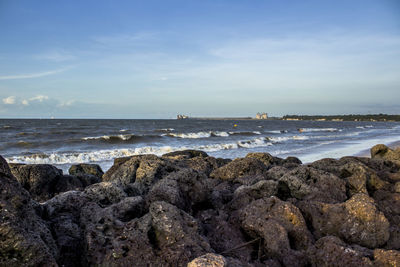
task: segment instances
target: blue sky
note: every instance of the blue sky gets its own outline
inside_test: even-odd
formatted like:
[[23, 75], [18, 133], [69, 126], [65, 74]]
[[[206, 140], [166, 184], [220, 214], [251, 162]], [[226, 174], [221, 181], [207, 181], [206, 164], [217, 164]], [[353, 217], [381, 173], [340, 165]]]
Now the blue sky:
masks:
[[0, 0], [0, 117], [13, 118], [31, 117], [40, 118], [172, 118], [178, 113], [200, 116], [252, 116], [258, 112], [267, 112], [272, 115], [301, 114], [400, 113], [400, 2], [396, 0], [314, 1], [209, 0], [195, 1], [26, 1]]

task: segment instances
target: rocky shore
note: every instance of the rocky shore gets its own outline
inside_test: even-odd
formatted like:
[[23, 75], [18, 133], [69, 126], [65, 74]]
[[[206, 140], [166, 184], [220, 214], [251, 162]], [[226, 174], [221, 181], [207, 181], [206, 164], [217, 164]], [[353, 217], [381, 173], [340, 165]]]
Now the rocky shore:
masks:
[[250, 153], [244, 158], [230, 160], [211, 157], [204, 152], [191, 150], [169, 153], [162, 156], [142, 155], [115, 159], [113, 166], [105, 174], [98, 165], [82, 164], [71, 166], [68, 176], [52, 165], [9, 164], [0, 156], [0, 266], [254, 266], [400, 266], [400, 149], [392, 150], [382, 144], [371, 148], [371, 158], [349, 157], [338, 159], [323, 159], [306, 165], [293, 156], [283, 159], [264, 153]]

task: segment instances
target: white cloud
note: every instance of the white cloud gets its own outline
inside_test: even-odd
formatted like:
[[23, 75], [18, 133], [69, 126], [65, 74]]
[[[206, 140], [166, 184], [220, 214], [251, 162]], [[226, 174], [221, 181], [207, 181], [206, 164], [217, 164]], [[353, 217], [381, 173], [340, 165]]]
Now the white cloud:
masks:
[[65, 71], [70, 68], [64, 68], [62, 69], [61, 69], [50, 71], [45, 72], [28, 74], [24, 74], [10, 75], [0, 76], [0, 80], [7, 80], [20, 79], [24, 79], [37, 78], [52, 75], [60, 73]]
[[21, 103], [26, 106], [29, 105], [30, 105], [31, 102], [44, 102], [45, 100], [49, 100], [49, 97], [44, 95], [37, 95], [37, 96], [27, 99], [22, 100], [22, 102]]
[[8, 105], [12, 105], [16, 103], [16, 97], [14, 96], [10, 96], [6, 98], [5, 98], [2, 100], [4, 104]]
[[66, 51], [62, 50], [57, 50], [55, 51], [50, 51], [46, 52], [36, 55], [34, 55], [34, 58], [38, 60], [44, 60], [56, 62], [70, 61], [76, 59], [77, 57], [71, 54]]

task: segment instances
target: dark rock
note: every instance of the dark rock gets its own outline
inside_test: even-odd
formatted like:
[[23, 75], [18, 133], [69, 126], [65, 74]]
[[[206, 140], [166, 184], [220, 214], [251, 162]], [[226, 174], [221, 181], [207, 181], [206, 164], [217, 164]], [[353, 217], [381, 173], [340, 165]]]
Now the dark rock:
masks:
[[69, 169], [69, 174], [74, 176], [87, 175], [92, 175], [97, 177], [100, 179], [101, 179], [104, 173], [99, 165], [95, 164], [74, 164], [76, 165], [72, 165]]
[[56, 192], [56, 185], [62, 176], [62, 171], [54, 166], [46, 164], [29, 165], [21, 164], [11, 164], [11, 171], [19, 183], [28, 191], [29, 191], [33, 198], [38, 201], [44, 201], [53, 197]]
[[154, 235], [157, 245], [160, 250], [160, 256], [165, 263], [166, 264], [182, 266], [187, 263], [192, 259], [200, 256], [211, 251], [210, 246], [206, 239], [199, 235], [199, 229], [196, 220], [188, 214], [182, 211], [170, 204], [160, 201], [162, 202], [153, 202], [150, 207], [150, 213], [152, 220], [152, 226], [154, 230]]
[[346, 192], [345, 181], [332, 174], [318, 170], [308, 166], [299, 166], [281, 177], [279, 180], [279, 195], [285, 199], [283, 192], [284, 190], [286, 193], [286, 198], [291, 197], [304, 200], [317, 200], [329, 203], [341, 202], [347, 199]]
[[159, 181], [152, 187], [147, 195], [146, 199], [149, 204], [156, 201], [164, 201], [176, 206], [180, 209], [187, 210], [188, 203], [186, 201], [183, 197], [178, 184], [177, 180], [167, 179], [163, 179]]
[[265, 175], [267, 171], [267, 167], [258, 159], [249, 157], [247, 158], [240, 158], [236, 159], [229, 163], [213, 171], [210, 175], [210, 177], [218, 179], [229, 180], [242, 177], [249, 176]]
[[254, 238], [262, 238], [264, 251], [268, 257], [277, 257], [285, 266], [300, 266], [305, 263], [305, 258], [303, 254], [300, 250], [306, 249], [312, 242], [312, 236], [308, 230], [304, 219], [298, 208], [287, 202], [282, 201], [275, 197], [265, 198], [254, 201], [247, 206], [240, 212], [241, 224], [243, 228], [248, 234]]
[[100, 205], [105, 206], [121, 201], [123, 198], [127, 197], [127, 195], [123, 189], [124, 188], [120, 185], [115, 183], [109, 182], [101, 182], [87, 187], [84, 192], [85, 194], [90, 200], [100, 204]]
[[186, 158], [203, 157], [204, 158], [208, 157], [208, 154], [205, 152], [197, 150], [185, 150], [181, 151], [176, 151], [164, 154], [162, 157], [173, 158], [177, 158], [181, 159]]
[[50, 232], [46, 224], [36, 213], [37, 205], [30, 197], [29, 193], [12, 177], [8, 171], [7, 165], [1, 159], [2, 169], [0, 176], [0, 266], [57, 266], [56, 260], [58, 256], [58, 250]]
[[247, 205], [251, 202], [258, 199], [266, 197], [270, 197], [278, 194], [278, 182], [270, 180], [263, 180], [249, 186], [243, 185], [237, 188], [234, 192], [233, 198], [230, 205], [231, 205], [232, 209], [239, 209]]
[[[268, 168], [272, 167], [273, 166], [282, 165], [286, 161], [282, 159], [277, 157], [273, 157], [271, 154], [267, 153], [261, 153], [257, 152], [259, 153], [248, 153], [246, 156], [246, 158], [254, 158], [259, 160]], [[290, 159], [286, 162], [288, 163], [292, 160]], [[301, 162], [300, 163], [301, 165]]]
[[13, 177], [13, 174], [12, 174], [9, 166], [5, 159], [0, 155], [0, 175], [1, 175], [9, 177]]
[[364, 194], [356, 194], [349, 200], [343, 203], [333, 204], [311, 201], [304, 201], [299, 203], [298, 206], [306, 217], [312, 226], [314, 237], [319, 238], [329, 235], [333, 235], [338, 237], [349, 243], [353, 243], [370, 248], [375, 248], [384, 245], [389, 239], [389, 222], [386, 218], [383, 213], [378, 210], [373, 199]]
[[318, 240], [315, 245], [308, 249], [308, 254], [311, 262], [313, 266], [335, 266], [339, 267], [346, 266], [373, 266], [373, 265], [369, 258], [364, 255], [351, 247], [345, 243], [337, 237], [333, 236], [327, 236]]

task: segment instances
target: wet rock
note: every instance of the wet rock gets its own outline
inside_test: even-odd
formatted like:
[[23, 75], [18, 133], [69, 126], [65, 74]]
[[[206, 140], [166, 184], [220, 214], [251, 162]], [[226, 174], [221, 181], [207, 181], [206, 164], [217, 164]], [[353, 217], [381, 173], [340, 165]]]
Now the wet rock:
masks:
[[55, 188], [59, 180], [63, 175], [61, 170], [51, 165], [45, 164], [30, 165], [20, 164], [14, 164], [10, 165], [12, 173], [20, 184], [28, 191], [29, 191], [33, 198], [38, 201], [44, 201], [53, 197], [56, 192]]
[[374, 262], [376, 266], [391, 267], [400, 265], [400, 251], [393, 250], [389, 250], [377, 249], [375, 250], [374, 251]]
[[210, 175], [210, 177], [218, 179], [229, 180], [242, 177], [249, 176], [265, 175], [267, 171], [267, 167], [258, 159], [249, 157], [247, 158], [242, 158], [236, 159], [229, 163], [213, 171]]
[[298, 266], [304, 263], [305, 259], [303, 253], [299, 251], [307, 248], [312, 243], [312, 236], [308, 230], [304, 219], [298, 208], [287, 202], [282, 201], [275, 197], [256, 200], [252, 202], [241, 211], [240, 216], [241, 224], [243, 228], [248, 234], [254, 238], [262, 238], [264, 251], [268, 257], [276, 257], [287, 266]]
[[[293, 198], [304, 200], [317, 200], [329, 203], [341, 202], [347, 199], [346, 192], [345, 181], [332, 174], [325, 172], [306, 166], [299, 166], [286, 174], [279, 179], [279, 189], [281, 193], [280, 196], [284, 198], [295, 197]], [[286, 197], [282, 192], [286, 192]]]
[[170, 158], [177, 159], [175, 158], [181, 159], [185, 159], [183, 158], [189, 159], [187, 158], [201, 157], [205, 158], [209, 155], [205, 152], [197, 150], [183, 150], [181, 151], [176, 151], [164, 154], [162, 157]]
[[308, 201], [299, 202], [298, 206], [306, 217], [312, 226], [314, 237], [319, 238], [329, 235], [333, 235], [338, 237], [349, 243], [353, 243], [370, 248], [375, 248], [384, 245], [389, 239], [389, 222], [386, 218], [383, 213], [378, 210], [373, 199], [362, 193], [354, 195], [350, 200], [343, 203], [335, 204], [329, 204], [320, 202]]
[[69, 174], [75, 176], [88, 175], [92, 175], [101, 179], [104, 173], [99, 165], [95, 164], [74, 164], [76, 165], [72, 165], [69, 169]]
[[316, 242], [315, 246], [310, 247], [307, 252], [309, 256], [311, 262], [313, 266], [339, 266], [337, 267], [346, 266], [373, 266], [373, 265], [369, 258], [348, 245], [341, 240], [337, 237], [333, 236], [327, 236], [320, 239]]
[[150, 207], [150, 213], [152, 220], [152, 226], [154, 230], [154, 235], [156, 243], [160, 250], [160, 256], [165, 262], [165, 264], [171, 264], [181, 266], [185, 265], [192, 259], [200, 256], [211, 251], [210, 246], [206, 239], [199, 234], [199, 230], [197, 222], [193, 217], [174, 206], [161, 200], [160, 202], [153, 202]]
[[187, 267], [223, 267], [228, 266], [227, 263], [226, 259], [222, 256], [217, 254], [212, 253], [208, 253], [206, 254], [196, 258], [187, 264]]
[[8, 171], [6, 163], [1, 160], [2, 173], [0, 173], [0, 266], [57, 266], [56, 260], [58, 256], [58, 250], [46, 223], [37, 215], [36, 211], [39, 207], [31, 198], [28, 192], [12, 177]]
[[371, 148], [371, 158], [379, 158], [391, 161], [395, 163], [396, 165], [400, 165], [400, 149], [394, 149], [396, 150], [391, 149], [385, 145], [381, 144], [378, 144]]

